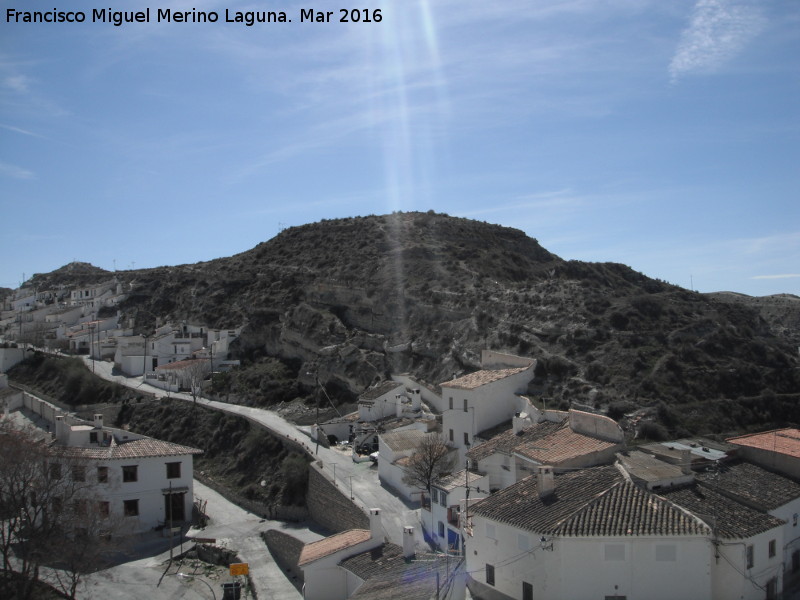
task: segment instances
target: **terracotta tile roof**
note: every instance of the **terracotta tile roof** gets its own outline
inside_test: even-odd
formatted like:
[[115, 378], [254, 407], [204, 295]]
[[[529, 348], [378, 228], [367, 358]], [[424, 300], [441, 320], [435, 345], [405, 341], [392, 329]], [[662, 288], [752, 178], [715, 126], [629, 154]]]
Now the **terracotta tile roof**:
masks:
[[401, 383], [393, 381], [384, 381], [371, 388], [364, 391], [358, 398], [359, 401], [373, 401], [387, 393], [391, 392], [393, 390], [405, 387]]
[[771, 451], [796, 458], [800, 458], [800, 429], [794, 428], [787, 428], [731, 438], [727, 440], [730, 443], [751, 448]]
[[709, 523], [720, 537], [731, 539], [744, 539], [783, 525], [784, 521], [770, 515], [757, 511], [718, 493], [705, 486], [693, 485], [659, 493], [666, 499], [698, 515], [704, 515], [704, 520]]
[[529, 427], [518, 434], [514, 434], [513, 427], [466, 452], [468, 457], [475, 462], [499, 452], [506, 454], [519, 454], [535, 462], [555, 466], [578, 457], [607, 450], [622, 445], [592, 437], [573, 431], [570, 427], [568, 421], [557, 423], [546, 421]]
[[721, 464], [715, 469], [696, 474], [696, 479], [703, 485], [714, 489], [726, 495], [731, 496], [744, 503], [757, 509], [768, 511], [776, 509], [800, 497], [800, 483], [780, 474], [774, 473], [755, 465], [740, 461], [732, 463]]
[[151, 457], [201, 454], [203, 451], [199, 449], [150, 438], [145, 438], [120, 443], [112, 442], [112, 446], [87, 448], [79, 447], [69, 447], [65, 449], [67, 454], [89, 459], [131, 459]]
[[382, 434], [380, 438], [392, 451], [399, 452], [409, 450], [415, 450], [422, 442], [430, 434], [420, 430], [414, 429], [412, 430], [407, 430]]
[[452, 380], [440, 383], [440, 387], [444, 388], [461, 389], [468, 390], [477, 388], [523, 372], [529, 369], [529, 367], [524, 367], [520, 368], [514, 368], [494, 370], [481, 370]]
[[356, 600], [385, 600], [401, 598], [405, 600], [429, 600], [436, 595], [437, 572], [441, 585], [445, 584], [447, 575], [453, 572], [455, 561], [440, 554], [418, 554], [408, 561], [402, 555], [402, 547], [388, 543], [366, 552], [361, 553], [342, 561], [340, 565], [366, 582], [349, 598]]
[[331, 555], [339, 551], [370, 540], [371, 538], [371, 531], [362, 529], [350, 529], [326, 538], [305, 545], [301, 552], [298, 566], [303, 566], [320, 559]]
[[709, 532], [701, 521], [651, 493], [637, 487], [623, 476], [615, 466], [602, 466], [555, 476], [555, 492], [541, 499], [537, 487], [537, 477], [531, 476], [475, 504], [473, 509], [476, 514], [523, 529], [546, 535], [575, 536], [681, 535], [702, 535]]

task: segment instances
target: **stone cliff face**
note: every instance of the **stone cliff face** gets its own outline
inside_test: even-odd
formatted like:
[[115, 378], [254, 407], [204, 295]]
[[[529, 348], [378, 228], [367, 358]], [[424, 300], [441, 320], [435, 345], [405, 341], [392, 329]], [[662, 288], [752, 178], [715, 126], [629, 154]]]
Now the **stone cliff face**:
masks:
[[[800, 388], [796, 348], [770, 330], [769, 324], [747, 305], [712, 298], [652, 279], [619, 264], [563, 261], [517, 230], [431, 213], [401, 213], [328, 221], [289, 229], [243, 254], [198, 264], [116, 273], [132, 288], [123, 310], [132, 315], [140, 308], [175, 320], [185, 319], [221, 327], [246, 325], [235, 351], [244, 363], [240, 382], [264, 360], [277, 358], [289, 364], [302, 394], [315, 394], [317, 377], [340, 401], [351, 400], [373, 382], [398, 372], [409, 372], [434, 384], [478, 367], [482, 347], [538, 358], [537, 377], [529, 391], [563, 407], [575, 402], [604, 409], [614, 404], [652, 407], [671, 431], [738, 430], [759, 423], [781, 422]], [[270, 404], [272, 395], [238, 391], [250, 401]], [[261, 389], [274, 389], [274, 384], [261, 379]], [[43, 286], [49, 276], [37, 276]]]

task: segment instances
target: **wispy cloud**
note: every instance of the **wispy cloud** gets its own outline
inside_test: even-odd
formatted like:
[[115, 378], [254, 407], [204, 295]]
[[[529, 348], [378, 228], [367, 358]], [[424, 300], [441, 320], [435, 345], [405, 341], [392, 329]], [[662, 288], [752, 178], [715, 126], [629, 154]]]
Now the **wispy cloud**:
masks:
[[800, 278], [800, 274], [776, 274], [774, 275], [761, 275], [752, 277], [751, 279], [759, 280], [770, 279], [781, 279]]
[[20, 128], [0, 123], [0, 127], [7, 130], [24, 135], [38, 138], [45, 139], [45, 136], [36, 133]]
[[19, 93], [28, 93], [30, 89], [30, 78], [24, 75], [13, 75], [5, 78], [4, 81], [4, 86], [7, 88]]
[[0, 176], [9, 177], [17, 179], [32, 179], [36, 176], [33, 172], [18, 166], [0, 162]]
[[678, 47], [668, 68], [673, 82], [677, 81], [681, 76], [692, 73], [707, 73], [715, 71], [739, 52], [764, 28], [766, 21], [761, 8], [748, 0], [698, 0], [694, 8], [689, 26], [683, 32]]

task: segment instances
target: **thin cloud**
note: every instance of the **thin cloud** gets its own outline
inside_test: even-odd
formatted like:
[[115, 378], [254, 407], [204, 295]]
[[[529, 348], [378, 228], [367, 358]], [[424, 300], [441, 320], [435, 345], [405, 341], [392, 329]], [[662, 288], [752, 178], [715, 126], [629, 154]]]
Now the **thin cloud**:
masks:
[[764, 275], [754, 276], [750, 279], [760, 280], [783, 279], [800, 278], [800, 274], [776, 274], [774, 275]]
[[764, 27], [766, 20], [760, 7], [747, 0], [699, 0], [695, 5], [689, 26], [683, 31], [679, 45], [668, 68], [673, 82], [677, 81], [683, 75], [694, 73], [709, 73], [715, 71], [743, 49]]
[[0, 162], [0, 176], [9, 177], [17, 179], [32, 179], [36, 176], [33, 172], [18, 166]]
[[46, 139], [45, 136], [23, 129], [16, 127], [7, 125], [0, 123], [0, 128], [17, 133], [28, 136], [44, 139]]

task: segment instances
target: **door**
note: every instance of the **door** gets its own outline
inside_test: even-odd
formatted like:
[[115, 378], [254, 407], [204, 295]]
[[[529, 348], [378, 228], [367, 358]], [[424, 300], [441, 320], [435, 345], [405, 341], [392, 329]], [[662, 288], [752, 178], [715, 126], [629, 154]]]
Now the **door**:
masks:
[[170, 524], [170, 520], [174, 523], [182, 523], [185, 519], [185, 505], [184, 500], [185, 492], [177, 493], [165, 494], [165, 522], [168, 527]]

